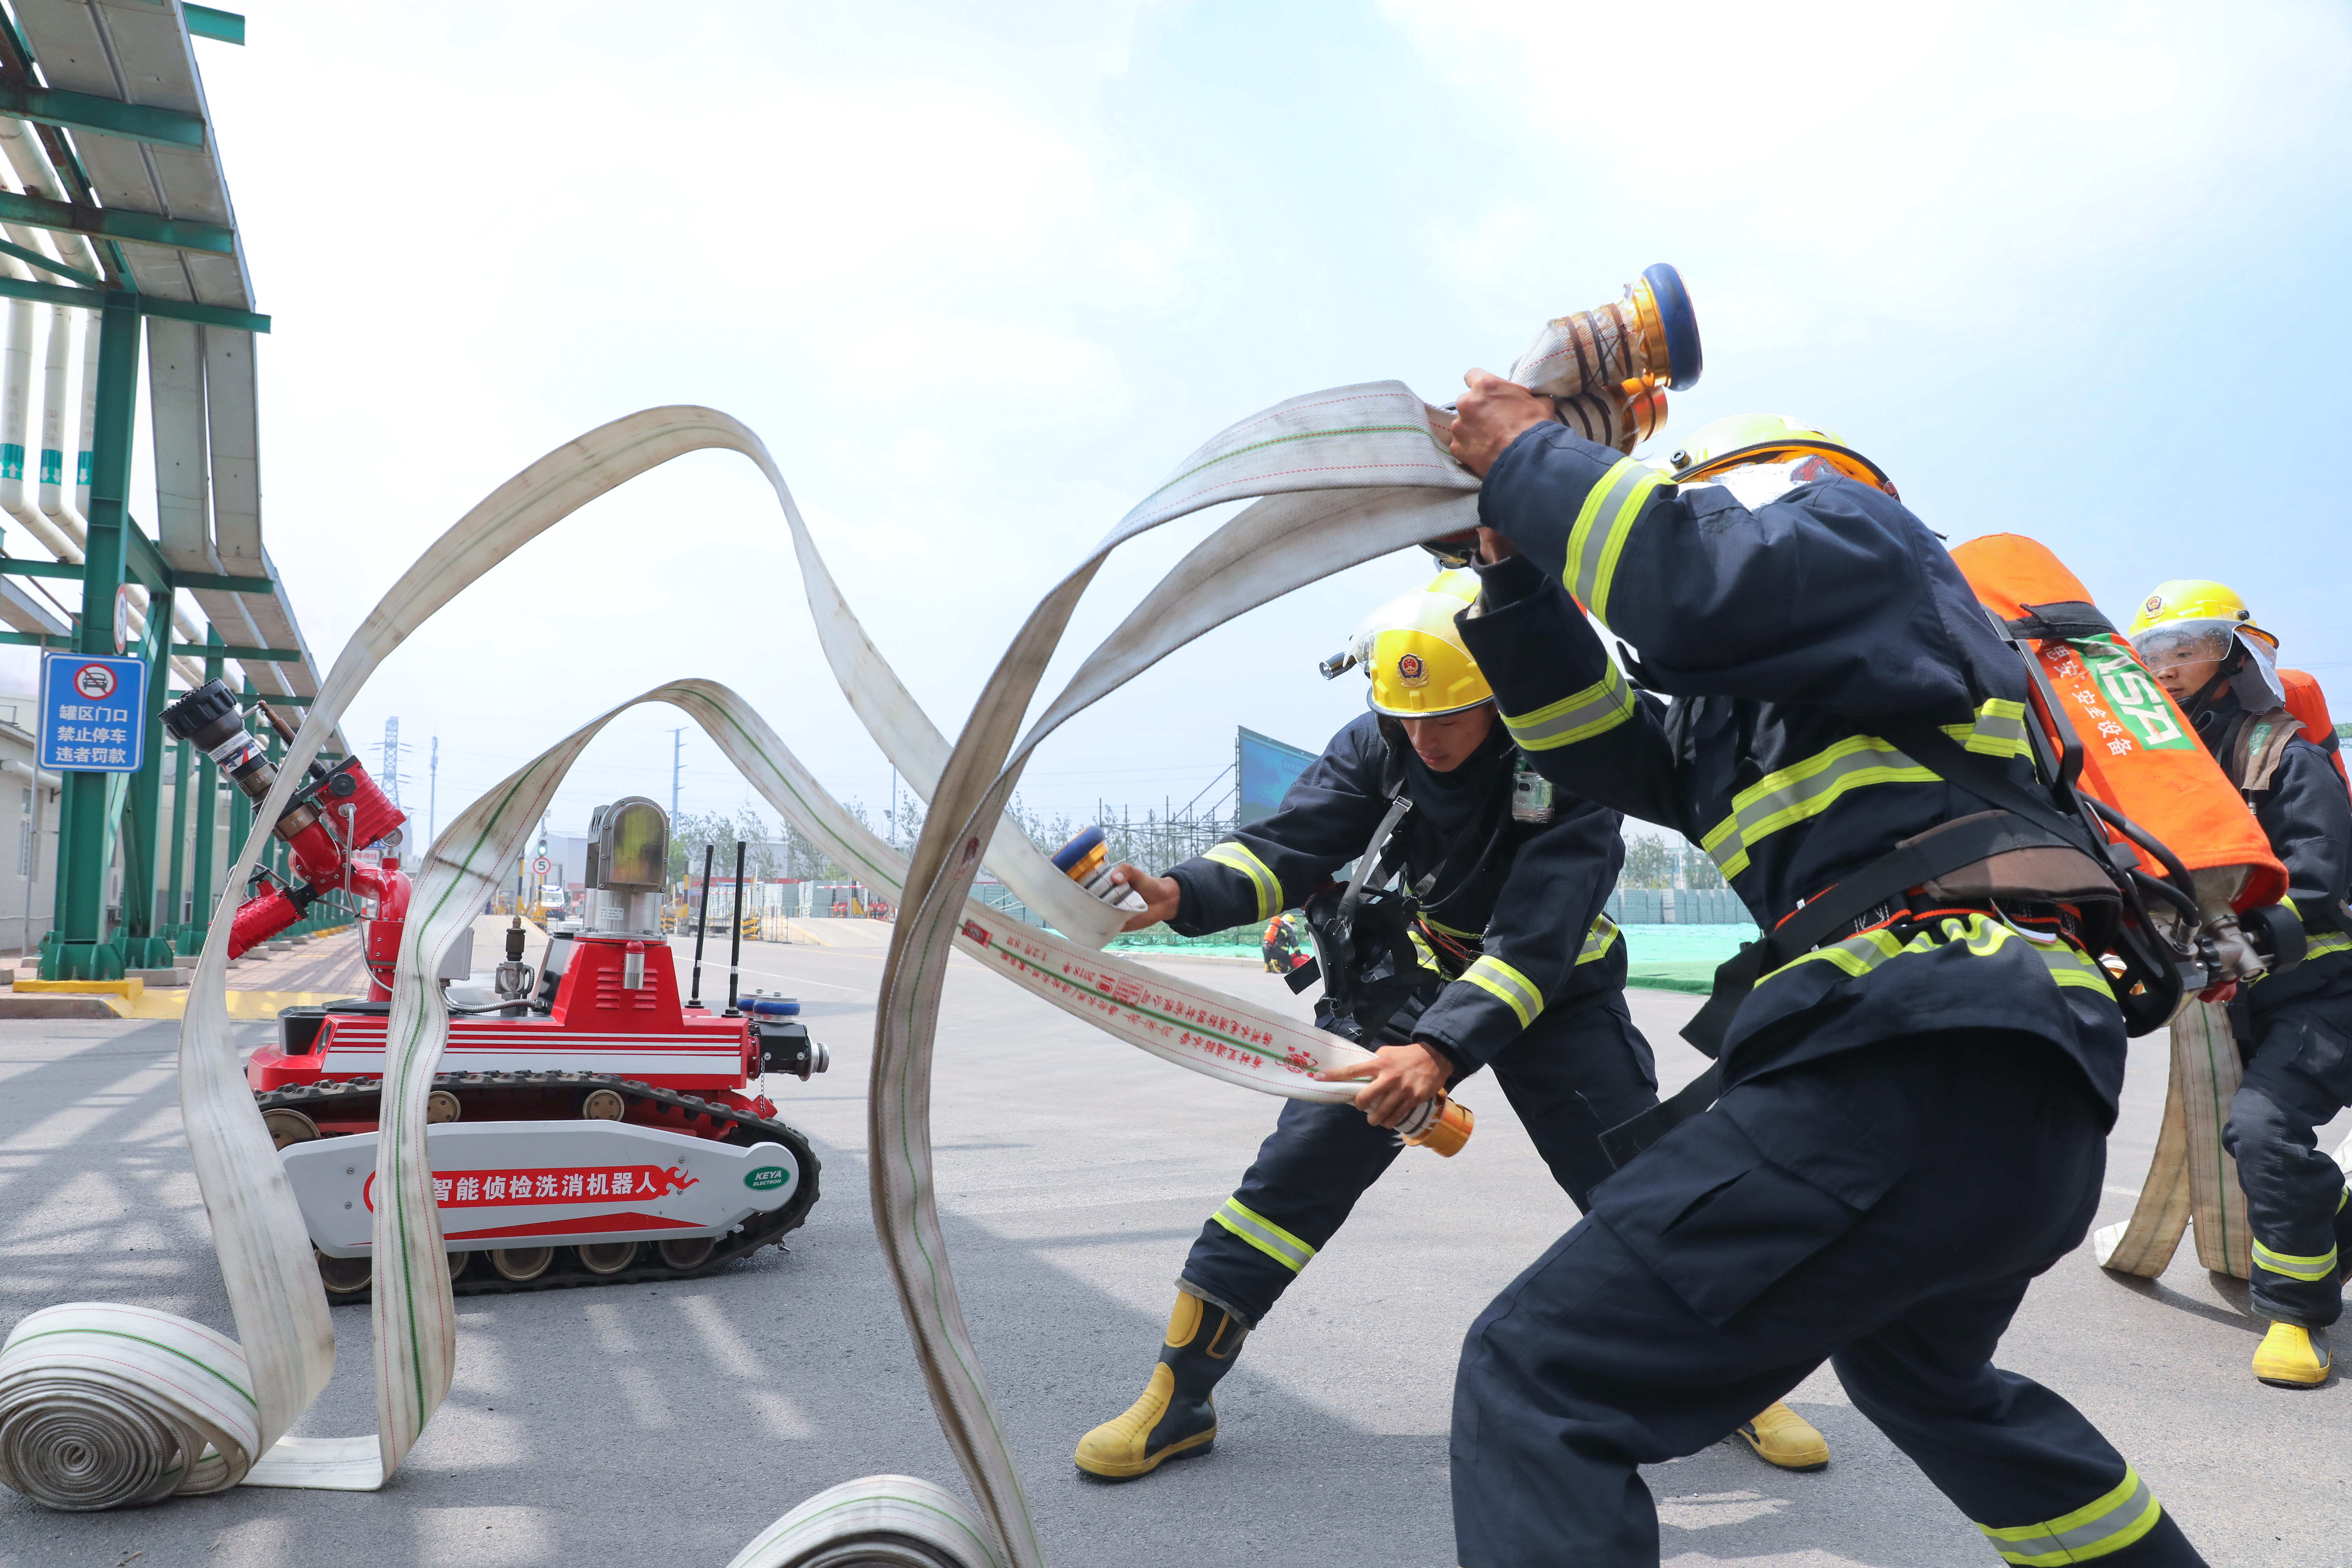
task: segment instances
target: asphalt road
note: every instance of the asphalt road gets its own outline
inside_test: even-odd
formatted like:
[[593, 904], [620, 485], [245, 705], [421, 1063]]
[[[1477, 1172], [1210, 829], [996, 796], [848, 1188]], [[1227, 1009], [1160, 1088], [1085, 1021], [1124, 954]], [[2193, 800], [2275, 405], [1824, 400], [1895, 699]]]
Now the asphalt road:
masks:
[[[1496, 1090], [1471, 1086], [1479, 1131], [1455, 1161], [1409, 1152], [1306, 1273], [1221, 1389], [1218, 1451], [1123, 1487], [1081, 1479], [1068, 1461], [1076, 1436], [1130, 1401], [1150, 1366], [1186, 1245], [1244, 1167], [1276, 1107], [1135, 1053], [959, 958], [940, 1054], [934, 1119], [946, 1228], [963, 1300], [1054, 1563], [1103, 1565], [1452, 1564], [1444, 1437], [1455, 1350], [1476, 1310], [1574, 1218]], [[374, 1496], [254, 1489], [98, 1516], [56, 1514], [0, 1492], [0, 1565], [519, 1568], [725, 1563], [757, 1530], [827, 1484], [893, 1470], [961, 1485], [926, 1402], [878, 1257], [864, 1193], [864, 1081], [880, 949], [753, 946], [746, 983], [797, 993], [835, 1067], [810, 1084], [771, 1079], [769, 1090], [821, 1151], [824, 1196], [787, 1253], [771, 1248], [709, 1280], [461, 1300], [456, 1387], [391, 1487]], [[2001, 1358], [2072, 1396], [2132, 1458], [2215, 1564], [2338, 1565], [2352, 1555], [2352, 1407], [2344, 1384], [2297, 1394], [2259, 1387], [2245, 1368], [2262, 1325], [2245, 1315], [2242, 1287], [2207, 1277], [2186, 1245], [2163, 1281], [2126, 1285], [2076, 1253], [2035, 1287]], [[232, 1329], [182, 1137], [172, 1064], [173, 1024], [0, 1024], [0, 1325], [60, 1300], [139, 1300]], [[1787, 1476], [1726, 1445], [1652, 1470], [1668, 1563], [1782, 1568], [1972, 1568], [1994, 1561], [1979, 1536], [1854, 1410], [1825, 1371], [1790, 1396], [1833, 1445], [1826, 1473]], [[298, 1432], [343, 1436], [373, 1429], [367, 1309], [338, 1309], [338, 1373]], [[2163, 1046], [2138, 1047], [2101, 1222], [2121, 1218], [2145, 1168], [2163, 1087]], [[1672, 1036], [1695, 998], [1633, 994], [1670, 1086], [1698, 1065]], [[1183, 967], [1229, 988], [1298, 1007], [1273, 978], [1244, 966]]]

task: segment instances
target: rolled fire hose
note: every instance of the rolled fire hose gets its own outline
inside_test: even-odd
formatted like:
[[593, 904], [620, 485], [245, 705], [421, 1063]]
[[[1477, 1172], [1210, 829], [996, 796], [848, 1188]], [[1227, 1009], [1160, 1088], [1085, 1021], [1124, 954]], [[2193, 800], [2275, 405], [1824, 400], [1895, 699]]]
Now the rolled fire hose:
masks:
[[[964, 1324], [936, 1214], [928, 1123], [930, 1055], [949, 952], [960, 942], [1024, 986], [1181, 1066], [1276, 1093], [1339, 1100], [1353, 1094], [1297, 1075], [1361, 1058], [1349, 1044], [1028, 928], [1013, 934], [968, 891], [1028, 754], [1061, 724], [1194, 637], [1309, 581], [1475, 521], [1475, 482], [1443, 450], [1444, 418], [1400, 384], [1379, 382], [1294, 398], [1235, 426], [1192, 455], [1039, 604], [1003, 658], [936, 777], [927, 825], [908, 867], [826, 797], [756, 715], [721, 686], [682, 680], [645, 694], [686, 709], [782, 813], [831, 851], [898, 890], [901, 910], [884, 976], [868, 1101], [874, 1213], [938, 1416], [981, 1509], [911, 1477], [868, 1477], [812, 1498], [745, 1548], [733, 1568], [791, 1568], [856, 1560], [918, 1568], [1028, 1568], [1044, 1561], [1013, 1460]], [[298, 1206], [245, 1083], [226, 1015], [226, 922], [215, 923], [194, 978], [180, 1047], [183, 1111], [239, 1338], [151, 1309], [73, 1303], [30, 1315], [0, 1348], [0, 1482], [54, 1507], [99, 1509], [250, 1484], [373, 1490], [394, 1470], [450, 1386], [455, 1350], [453, 1299], [426, 1157], [425, 1105], [449, 1024], [433, 973], [512, 860], [583, 748], [625, 703], [578, 731], [467, 808], [424, 857], [398, 959], [387, 1040], [373, 1238], [377, 1434], [301, 1441], [284, 1436], [332, 1370], [333, 1334]], [[876, 734], [910, 777], [927, 724], [848, 615], [765, 447], [736, 421], [709, 410], [666, 407], [619, 419], [548, 455], [475, 507], [395, 584], [346, 647], [308, 713], [226, 886], [243, 885], [310, 759], [378, 665], [415, 627], [530, 539], [616, 485], [688, 451], [724, 447], [745, 454], [767, 474], [785, 514], [829, 658], [862, 716], [878, 700], [901, 707]], [[1195, 548], [1096, 651], [1016, 746], [1016, 731], [1078, 599], [1110, 551], [1155, 526], [1207, 507], [1262, 497]], [[1296, 1052], [1287, 1079], [1265, 1071], [1272, 1047]]]

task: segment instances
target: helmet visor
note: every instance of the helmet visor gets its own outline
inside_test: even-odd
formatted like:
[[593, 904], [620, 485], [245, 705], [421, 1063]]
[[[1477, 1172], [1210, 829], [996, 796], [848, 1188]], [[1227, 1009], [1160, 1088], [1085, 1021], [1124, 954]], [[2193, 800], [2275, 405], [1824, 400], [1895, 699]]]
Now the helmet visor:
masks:
[[2231, 655], [2235, 630], [2233, 623], [2219, 620], [2188, 620], [2168, 623], [2144, 630], [2130, 639], [2143, 662], [2160, 680], [2177, 673], [2200, 686], [2211, 669]]

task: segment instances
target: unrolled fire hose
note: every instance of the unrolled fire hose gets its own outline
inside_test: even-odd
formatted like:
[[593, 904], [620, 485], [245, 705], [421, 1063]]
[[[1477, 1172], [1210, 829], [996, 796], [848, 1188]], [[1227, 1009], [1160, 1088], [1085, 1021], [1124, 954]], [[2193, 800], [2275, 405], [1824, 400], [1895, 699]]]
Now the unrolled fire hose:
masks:
[[[935, 1206], [929, 1132], [930, 1058], [950, 952], [960, 947], [1024, 988], [1179, 1066], [1276, 1095], [1346, 1102], [1355, 1090], [1308, 1076], [1363, 1058], [1352, 1044], [1097, 951], [1121, 918], [1064, 879], [1018, 830], [992, 834], [1029, 754], [1062, 724], [1184, 644], [1240, 614], [1345, 567], [1475, 524], [1475, 483], [1444, 452], [1445, 416], [1398, 383], [1372, 383], [1292, 398], [1232, 427], [1191, 456], [1037, 605], [1003, 658], [952, 749], [922, 714], [848, 611], [766, 448], [740, 423], [708, 408], [660, 407], [610, 423], [545, 456], [473, 508], [394, 584], [346, 646], [311, 706], [225, 886], [244, 885], [309, 762], [384, 658], [419, 626], [517, 549], [602, 493], [688, 451], [730, 448], [754, 461], [773, 486], [835, 677], [892, 763], [932, 805], [910, 863], [850, 818], [734, 692], [701, 679], [665, 684], [593, 720], [467, 807], [424, 855], [398, 958], [381, 1104], [372, 1300], [378, 1430], [373, 1436], [299, 1440], [285, 1436], [329, 1380], [335, 1343], [305, 1224], [243, 1077], [226, 1011], [227, 921], [215, 921], [194, 974], [181, 1036], [179, 1082], [192, 1162], [211, 1220], [238, 1338], [151, 1308], [75, 1302], [29, 1314], [0, 1346], [0, 1482], [48, 1506], [88, 1510], [251, 1485], [373, 1490], [396, 1468], [450, 1387], [456, 1349], [452, 1289], [426, 1156], [425, 1101], [449, 1026], [435, 974], [590, 741], [626, 708], [666, 700], [688, 713], [779, 812], [838, 860], [893, 890], [901, 909], [882, 980], [869, 1096], [869, 1179], [876, 1222], [940, 1424], [980, 1508], [913, 1477], [875, 1477], [833, 1488], [793, 1510], [742, 1550], [731, 1568], [795, 1568], [853, 1561], [927, 1568], [1031, 1568], [1044, 1561], [1014, 1466], [963, 1321]], [[1626, 447], [1656, 423], [1668, 345], [1629, 302], [1561, 320], [1523, 358], [1513, 377], [1559, 397], [1563, 416]], [[1079, 597], [1111, 551], [1160, 524], [1223, 502], [1255, 500], [1188, 554], [1100, 646], [1025, 735], [1018, 727]], [[1080, 941], [1011, 922], [968, 897], [984, 854], [1019, 897]]]

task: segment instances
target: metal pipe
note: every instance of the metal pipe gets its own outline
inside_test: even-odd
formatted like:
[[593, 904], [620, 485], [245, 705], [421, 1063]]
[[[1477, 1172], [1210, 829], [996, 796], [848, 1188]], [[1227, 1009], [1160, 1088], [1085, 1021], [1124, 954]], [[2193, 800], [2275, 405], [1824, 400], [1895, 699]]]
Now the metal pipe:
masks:
[[79, 511], [64, 500], [62, 488], [63, 437], [74, 310], [62, 305], [52, 307], [45, 354], [38, 489], [39, 508], [58, 529], [79, 544], [87, 539], [87, 525]]
[[77, 435], [78, 443], [74, 504], [79, 513], [86, 518], [89, 510], [93, 466], [97, 395], [102, 344], [102, 331], [94, 321], [83, 335], [83, 361], [79, 384], [80, 409]]
[[699, 1005], [699, 986], [707, 926], [709, 878], [715, 846], [707, 845], [702, 880], [702, 896], [698, 910], [696, 939], [692, 966], [691, 989], [688, 1005]]
[[[24, 481], [24, 458], [28, 433], [33, 309], [30, 301], [12, 299], [8, 304], [4, 364], [0, 364], [0, 510], [5, 510], [58, 559], [78, 563], [85, 560], [79, 542], [68, 537], [27, 501]], [[3, 269], [8, 277], [20, 276], [24, 269], [11, 262]], [[100, 612], [86, 604], [83, 614], [111, 613], [110, 604]]]
[[740, 943], [743, 920], [743, 895], [746, 842], [738, 837], [732, 907], [730, 913], [731, 935], [727, 1016], [738, 1016]]
[[[53, 201], [68, 203], [72, 199], [64, 190], [44, 149], [26, 123], [12, 119], [0, 118], [0, 150], [27, 193]], [[52, 241], [64, 262], [94, 275], [103, 276], [105, 270], [96, 253], [85, 237], [78, 234], [58, 233]]]

